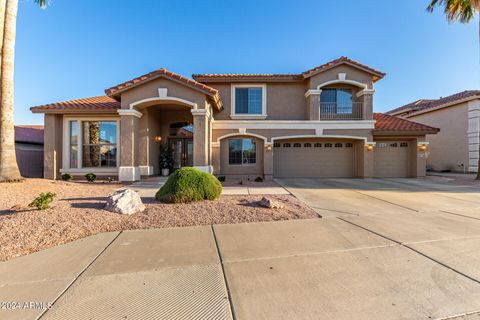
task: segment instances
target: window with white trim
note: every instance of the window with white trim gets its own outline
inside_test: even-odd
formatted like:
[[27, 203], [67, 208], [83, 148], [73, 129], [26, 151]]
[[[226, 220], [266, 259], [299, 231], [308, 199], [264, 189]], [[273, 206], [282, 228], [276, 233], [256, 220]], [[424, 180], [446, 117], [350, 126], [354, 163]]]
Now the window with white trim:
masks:
[[266, 116], [266, 85], [232, 85], [232, 109], [231, 116]]
[[118, 120], [68, 120], [66, 131], [67, 135], [66, 139], [68, 155], [65, 153], [65, 164], [71, 169], [94, 168], [117, 168]]
[[247, 165], [256, 163], [256, 142], [252, 139], [229, 139], [229, 165]]

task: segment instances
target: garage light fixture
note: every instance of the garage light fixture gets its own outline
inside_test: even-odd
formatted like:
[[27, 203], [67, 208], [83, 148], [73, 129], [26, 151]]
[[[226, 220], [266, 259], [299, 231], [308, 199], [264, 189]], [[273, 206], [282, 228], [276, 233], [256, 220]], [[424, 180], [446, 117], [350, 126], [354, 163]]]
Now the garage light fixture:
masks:
[[427, 147], [429, 143], [430, 142], [419, 142], [417, 143], [418, 149], [418, 150], [422, 152], [426, 151]]
[[160, 143], [162, 141], [162, 137], [160, 136], [156, 136], [155, 135], [154, 140], [156, 143]]
[[266, 147], [267, 151], [270, 152], [272, 151], [272, 145], [271, 144], [267, 144]]
[[377, 144], [374, 142], [367, 142], [366, 141], [365, 146], [367, 150], [368, 151], [372, 151], [374, 147]]

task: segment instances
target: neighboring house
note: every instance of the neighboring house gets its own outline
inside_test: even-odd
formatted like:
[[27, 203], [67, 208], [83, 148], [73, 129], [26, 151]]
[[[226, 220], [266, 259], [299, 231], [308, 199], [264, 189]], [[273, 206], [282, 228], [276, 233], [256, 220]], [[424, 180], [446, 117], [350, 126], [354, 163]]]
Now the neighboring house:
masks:
[[435, 100], [419, 100], [398, 108], [392, 110], [386, 113], [397, 116], [423, 124], [440, 128], [440, 132], [436, 135], [430, 135], [426, 137], [429, 144], [429, 150], [427, 153], [427, 163], [428, 167], [435, 171], [477, 172], [478, 167], [480, 126], [480, 90], [465, 91]]
[[435, 134], [438, 129], [394, 117], [373, 113], [374, 83], [384, 77], [383, 73], [345, 57], [333, 61], [299, 74], [195, 74], [192, 80], [164, 69], [160, 69], [105, 90], [106, 96], [95, 97], [49, 104], [31, 108], [33, 113], [45, 113], [45, 178], [58, 178], [60, 173], [83, 174], [90, 171], [102, 175], [117, 175], [121, 181], [135, 181], [144, 176], [159, 174], [159, 143], [169, 144], [173, 150], [175, 167], [191, 166], [219, 175], [254, 178], [260, 176], [268, 180], [274, 177], [416, 177], [425, 175], [425, 159], [423, 149], [426, 134]]
[[42, 178], [44, 169], [43, 167], [44, 151], [44, 130], [43, 126], [27, 125], [17, 125], [15, 128], [15, 146], [17, 163], [21, 174], [23, 177], [34, 178]]

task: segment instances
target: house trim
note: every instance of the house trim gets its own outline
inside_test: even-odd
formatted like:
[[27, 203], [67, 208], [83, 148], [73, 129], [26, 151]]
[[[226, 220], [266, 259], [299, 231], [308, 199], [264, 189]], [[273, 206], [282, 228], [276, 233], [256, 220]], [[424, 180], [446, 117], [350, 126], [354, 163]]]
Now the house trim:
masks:
[[216, 120], [212, 122], [213, 126], [213, 129], [236, 129], [240, 128], [249, 129], [313, 129], [317, 130], [334, 129], [374, 129], [375, 124], [375, 120], [343, 121], [331, 121], [309, 120], [266, 120], [260, 121], [252, 120], [248, 121], [222, 120]]

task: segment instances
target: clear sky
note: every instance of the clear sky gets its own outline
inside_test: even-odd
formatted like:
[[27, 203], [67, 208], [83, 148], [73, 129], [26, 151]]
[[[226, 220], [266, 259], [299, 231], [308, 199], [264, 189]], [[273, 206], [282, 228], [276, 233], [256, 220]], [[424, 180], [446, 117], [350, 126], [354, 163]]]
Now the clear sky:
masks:
[[478, 19], [468, 25], [457, 23], [449, 25], [440, 9], [430, 15], [425, 10], [429, 0], [348, 0], [284, 1], [262, 0], [222, 1], [138, 0], [134, 1], [118, 0], [49, 0], [48, 9], [41, 10], [30, 0], [20, 0], [18, 20], [15, 72], [15, 120], [17, 124], [39, 124], [43, 122], [43, 116], [30, 114], [29, 107], [41, 104], [103, 94], [104, 89], [161, 67], [189, 77], [194, 73], [299, 73], [344, 55], [387, 73], [385, 78], [376, 83], [375, 111], [384, 111], [420, 98], [437, 98], [467, 89], [480, 89], [480, 75], [478, 35]]

